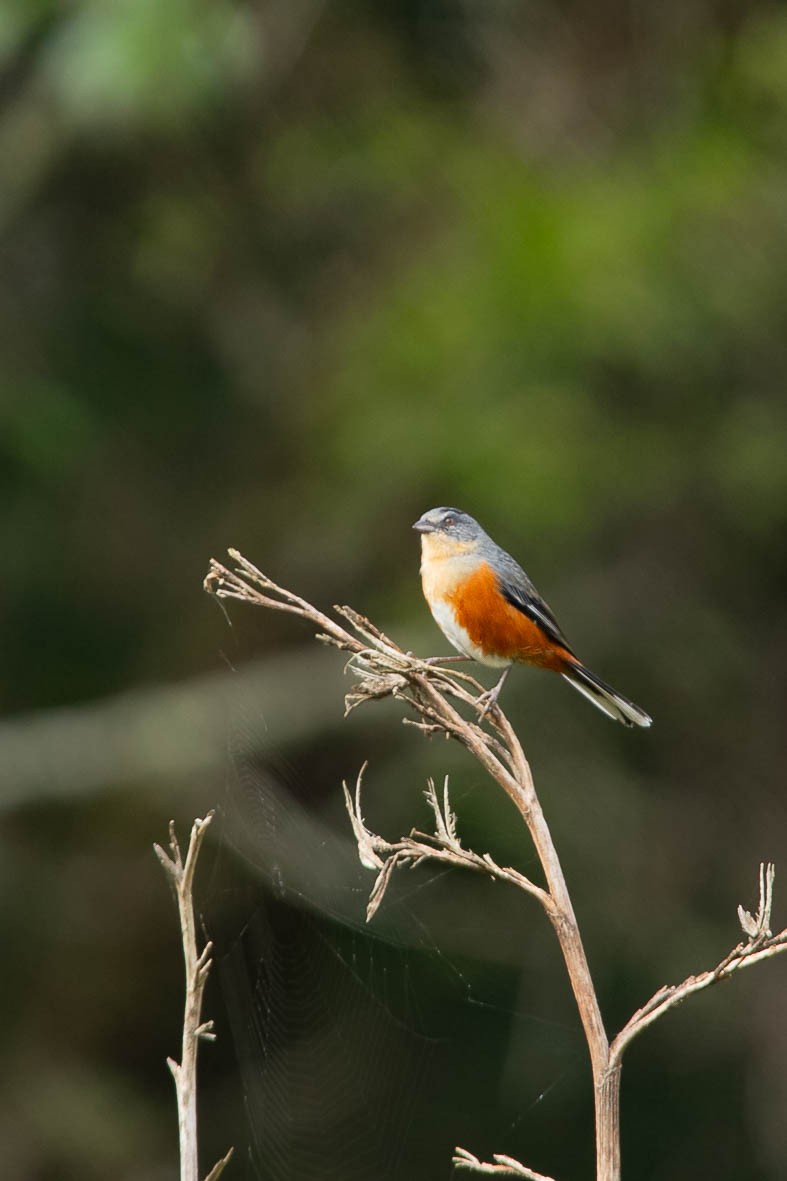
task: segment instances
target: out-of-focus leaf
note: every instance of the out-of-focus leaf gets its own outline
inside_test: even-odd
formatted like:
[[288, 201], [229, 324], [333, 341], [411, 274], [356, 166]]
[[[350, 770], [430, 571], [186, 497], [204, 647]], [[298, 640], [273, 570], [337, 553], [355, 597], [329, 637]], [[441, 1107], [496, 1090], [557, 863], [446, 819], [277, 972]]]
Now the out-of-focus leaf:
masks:
[[168, 126], [193, 111], [216, 101], [224, 91], [249, 75], [260, 47], [248, 10], [224, 0], [166, 0], [118, 0], [110, 4], [97, 0], [84, 0], [49, 46], [45, 71], [63, 113], [76, 123], [91, 126], [143, 123]]

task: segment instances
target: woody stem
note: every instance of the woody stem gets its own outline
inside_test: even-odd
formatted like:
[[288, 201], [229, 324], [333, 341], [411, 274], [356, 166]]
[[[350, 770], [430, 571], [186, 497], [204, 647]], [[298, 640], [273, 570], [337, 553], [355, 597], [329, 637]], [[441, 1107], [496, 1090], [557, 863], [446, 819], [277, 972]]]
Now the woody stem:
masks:
[[505, 716], [497, 712], [497, 724], [511, 755], [511, 771], [501, 765], [481, 743], [475, 741], [472, 735], [466, 744], [510, 797], [526, 824], [537, 852], [547, 883], [549, 899], [544, 905], [559, 942], [589, 1049], [594, 1087], [596, 1138], [596, 1181], [620, 1181], [620, 1142], [619, 1105], [621, 1064], [618, 1059], [611, 1068], [609, 1045], [579, 928], [559, 858], [534, 787], [531, 770], [518, 739]]
[[547, 912], [557, 935], [585, 1034], [590, 1056], [594, 1090], [596, 1141], [596, 1181], [620, 1181], [619, 1103], [620, 1085], [620, 1063], [609, 1070], [609, 1044], [579, 929], [560, 863], [537, 798], [529, 814], [524, 816], [543, 867], [554, 908]]

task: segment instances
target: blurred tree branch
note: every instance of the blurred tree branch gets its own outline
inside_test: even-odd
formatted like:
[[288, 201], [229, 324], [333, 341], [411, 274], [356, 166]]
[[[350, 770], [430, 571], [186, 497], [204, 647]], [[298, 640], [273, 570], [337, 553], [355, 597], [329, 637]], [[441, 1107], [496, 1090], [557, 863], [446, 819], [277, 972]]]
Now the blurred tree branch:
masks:
[[[353, 796], [344, 784], [345, 801], [363, 866], [377, 872], [367, 908], [367, 921], [377, 912], [395, 870], [429, 860], [470, 869], [514, 884], [538, 900], [550, 921], [559, 942], [588, 1045], [594, 1085], [597, 1181], [620, 1181], [620, 1081], [623, 1051], [638, 1033], [685, 998], [749, 965], [787, 948], [787, 928], [773, 937], [770, 930], [774, 866], [760, 867], [760, 904], [755, 917], [739, 906], [739, 919], [749, 942], [738, 943], [714, 969], [657, 991], [609, 1044], [564, 874], [534, 787], [530, 768], [515, 732], [497, 704], [487, 715], [488, 729], [483, 729], [484, 710], [477, 700], [483, 689], [470, 675], [446, 670], [403, 651], [373, 624], [346, 605], [334, 608], [350, 629], [272, 581], [234, 549], [229, 551], [234, 570], [212, 559], [204, 588], [221, 599], [233, 599], [300, 616], [317, 628], [317, 639], [350, 653], [347, 667], [357, 678], [345, 701], [347, 714], [363, 702], [391, 696], [414, 708], [418, 720], [404, 720], [428, 734], [441, 733], [461, 743], [507, 794], [517, 808], [533, 840], [546, 881], [546, 890], [515, 869], [499, 867], [488, 854], [480, 855], [462, 847], [445, 783], [441, 800], [432, 781], [426, 794], [436, 824], [433, 835], [416, 831], [391, 843], [366, 828], [361, 809], [362, 767]], [[505, 1174], [551, 1181], [512, 1158], [496, 1154], [492, 1163], [483, 1162], [465, 1149], [456, 1148], [454, 1166], [489, 1174]], [[466, 719], [455, 707], [456, 702], [474, 709], [479, 721]]]
[[[97, 701], [0, 720], [0, 746], [5, 754], [0, 767], [0, 811], [42, 799], [75, 797], [139, 782], [161, 780], [182, 785], [226, 766], [228, 715], [242, 714], [251, 738], [262, 748], [269, 742], [268, 733], [275, 733], [277, 747], [314, 738], [334, 723], [336, 713], [329, 697], [337, 678], [311, 652], [303, 651], [252, 661], [231, 672], [210, 674], [168, 685], [131, 690]], [[294, 712], [283, 704], [291, 685], [298, 695], [300, 709]], [[259, 702], [265, 702], [264, 717]]]

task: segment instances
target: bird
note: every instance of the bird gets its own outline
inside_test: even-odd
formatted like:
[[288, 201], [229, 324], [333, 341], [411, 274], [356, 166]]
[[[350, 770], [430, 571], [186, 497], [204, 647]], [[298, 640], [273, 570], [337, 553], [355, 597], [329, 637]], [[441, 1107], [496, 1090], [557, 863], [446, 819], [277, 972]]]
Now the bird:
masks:
[[479, 697], [482, 719], [496, 703], [513, 663], [529, 664], [559, 673], [569, 683], [609, 717], [628, 726], [649, 727], [653, 721], [647, 713], [587, 668], [573, 652], [553, 613], [523, 569], [510, 554], [498, 546], [471, 515], [454, 507], [443, 506], [427, 510], [412, 526], [421, 536], [421, 573], [423, 592], [433, 618], [460, 656], [441, 658], [447, 660], [473, 659], [481, 664], [503, 670], [495, 686]]

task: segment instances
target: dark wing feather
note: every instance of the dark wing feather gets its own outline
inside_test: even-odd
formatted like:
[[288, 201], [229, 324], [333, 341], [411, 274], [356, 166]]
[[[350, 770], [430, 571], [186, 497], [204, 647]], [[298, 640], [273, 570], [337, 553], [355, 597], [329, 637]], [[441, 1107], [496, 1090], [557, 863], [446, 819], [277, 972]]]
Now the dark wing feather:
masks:
[[495, 566], [497, 572], [501, 593], [508, 602], [538, 625], [551, 640], [571, 653], [571, 649], [550, 608], [539, 594], [532, 582], [514, 559], [504, 551], [500, 550]]

